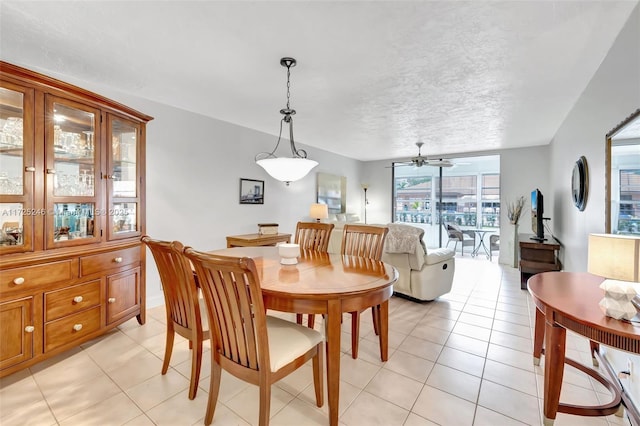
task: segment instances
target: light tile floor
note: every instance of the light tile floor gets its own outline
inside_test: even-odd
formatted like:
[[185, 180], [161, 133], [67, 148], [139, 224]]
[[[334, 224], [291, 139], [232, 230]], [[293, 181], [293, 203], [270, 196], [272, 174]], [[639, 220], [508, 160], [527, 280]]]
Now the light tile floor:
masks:
[[[540, 425], [542, 416], [543, 368], [532, 365], [532, 329], [534, 309], [529, 294], [521, 289], [517, 269], [480, 259], [458, 256], [453, 291], [436, 301], [422, 304], [395, 297], [391, 298], [389, 319], [390, 339], [389, 361], [380, 362], [378, 345], [368, 313], [362, 316], [359, 360], [350, 357], [350, 316], [345, 316], [342, 343], [340, 399], [340, 421], [342, 425]], [[147, 324], [140, 326], [133, 319], [107, 335], [30, 368], [0, 380], [0, 422], [3, 426], [22, 425], [202, 425], [205, 412], [210, 371], [209, 346], [207, 342], [197, 399], [191, 401], [187, 398], [190, 369], [190, 354], [187, 341], [177, 337], [170, 368], [165, 376], [160, 375], [165, 337], [165, 315], [163, 306], [149, 309]], [[315, 408], [311, 366], [305, 366], [273, 387], [270, 425], [328, 425], [327, 407]], [[214, 425], [255, 425], [258, 417], [258, 389], [224, 373], [214, 421]], [[609, 401], [609, 394], [600, 384], [570, 367], [566, 367], [561, 399], [565, 402], [585, 404]], [[629, 425], [627, 419], [615, 417], [581, 417], [559, 414], [555, 425]], [[588, 341], [569, 332], [567, 343], [568, 355], [589, 365]], [[288, 318], [293, 316], [273, 313]]]

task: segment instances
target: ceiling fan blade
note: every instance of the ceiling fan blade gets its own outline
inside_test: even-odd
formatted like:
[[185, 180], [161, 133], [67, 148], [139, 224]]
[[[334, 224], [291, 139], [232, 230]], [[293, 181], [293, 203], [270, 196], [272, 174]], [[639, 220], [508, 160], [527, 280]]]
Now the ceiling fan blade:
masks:
[[430, 166], [437, 167], [451, 167], [455, 165], [450, 161], [446, 159], [440, 159], [438, 160], [430, 160], [426, 163]]
[[392, 165], [388, 166], [385, 166], [385, 168], [392, 168], [402, 166], [411, 165], [414, 163], [410, 161], [408, 162], [393, 162]]

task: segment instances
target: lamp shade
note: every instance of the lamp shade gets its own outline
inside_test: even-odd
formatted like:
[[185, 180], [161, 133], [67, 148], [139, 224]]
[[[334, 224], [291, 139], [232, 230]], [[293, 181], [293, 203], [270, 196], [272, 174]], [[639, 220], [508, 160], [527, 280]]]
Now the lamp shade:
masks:
[[328, 205], [324, 204], [315, 203], [311, 205], [309, 214], [311, 218], [319, 220], [328, 218]]
[[588, 259], [588, 272], [597, 275], [610, 279], [635, 282], [640, 282], [640, 237], [626, 235], [608, 234], [589, 234]]
[[318, 165], [318, 162], [304, 158], [287, 158], [280, 157], [276, 158], [267, 158], [255, 161], [260, 166], [271, 176], [277, 180], [284, 182], [293, 182], [303, 178], [316, 166]]

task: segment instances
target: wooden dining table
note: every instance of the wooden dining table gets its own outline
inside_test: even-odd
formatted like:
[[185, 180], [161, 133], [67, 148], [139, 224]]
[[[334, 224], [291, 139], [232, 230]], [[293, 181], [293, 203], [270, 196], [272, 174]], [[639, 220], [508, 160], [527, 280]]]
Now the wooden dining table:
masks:
[[380, 319], [379, 330], [380, 354], [383, 361], [388, 360], [388, 303], [393, 291], [393, 284], [398, 278], [398, 272], [394, 267], [383, 262], [355, 256], [347, 256], [303, 250], [296, 265], [281, 265], [277, 247], [235, 247], [211, 252], [218, 255], [240, 257], [249, 257], [254, 260], [260, 280], [264, 300], [265, 308], [285, 312], [308, 314], [323, 314], [325, 319], [327, 389], [330, 425], [338, 425], [339, 405], [340, 353], [341, 324], [342, 314], [379, 306]]

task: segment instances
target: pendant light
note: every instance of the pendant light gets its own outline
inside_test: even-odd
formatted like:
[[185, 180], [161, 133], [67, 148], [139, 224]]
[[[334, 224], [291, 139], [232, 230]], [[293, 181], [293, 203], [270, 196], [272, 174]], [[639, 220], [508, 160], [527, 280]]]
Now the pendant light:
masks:
[[[271, 176], [277, 180], [285, 182], [288, 187], [290, 182], [296, 181], [306, 176], [314, 167], [318, 165], [318, 162], [307, 159], [307, 154], [305, 150], [296, 148], [295, 145], [293, 131], [293, 116], [297, 112], [290, 108], [290, 69], [298, 64], [294, 58], [285, 57], [280, 60], [280, 64], [287, 69], [287, 99], [286, 108], [279, 110], [283, 117], [280, 122], [280, 130], [278, 139], [275, 148], [270, 152], [264, 152], [258, 153], [255, 157], [256, 163], [260, 166]], [[283, 123], [289, 124], [289, 137], [292, 157], [278, 157], [274, 154], [279, 145], [282, 135]]]

